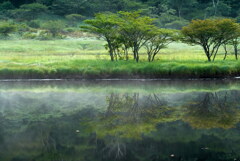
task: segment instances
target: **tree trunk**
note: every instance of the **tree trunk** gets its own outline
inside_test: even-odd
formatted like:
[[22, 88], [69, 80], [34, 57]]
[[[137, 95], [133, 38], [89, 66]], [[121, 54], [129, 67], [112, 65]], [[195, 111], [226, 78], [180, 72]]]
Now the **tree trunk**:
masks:
[[237, 45], [234, 45], [234, 52], [236, 60], [238, 60], [238, 49]]
[[228, 56], [227, 46], [225, 45], [223, 45], [225, 51], [225, 55], [223, 60], [226, 60], [227, 54]]
[[208, 61], [211, 62], [211, 57], [210, 56], [206, 56], [208, 57]]
[[151, 62], [151, 55], [152, 54], [148, 53], [148, 61]]
[[108, 46], [109, 50], [109, 54], [112, 62], [113, 60], [114, 62], [114, 53], [110, 40], [107, 39]]
[[125, 49], [125, 55], [127, 62], [129, 60], [128, 51], [129, 50], [125, 47], [124, 51]]
[[204, 50], [205, 54], [207, 57], [209, 62], [211, 62], [211, 59], [210, 52], [208, 51], [206, 46], [202, 46]]
[[218, 52], [219, 47], [217, 48], [212, 61], [215, 61], [216, 56]]
[[139, 55], [138, 51], [139, 51], [137, 46], [135, 45], [133, 48], [134, 58], [136, 61], [137, 63], [139, 60]]
[[110, 51], [109, 52], [111, 59], [111, 61], [114, 61], [114, 56], [112, 48], [110, 46]]
[[153, 54], [152, 59], [152, 63], [155, 59], [156, 54], [157, 55], [159, 51], [156, 50]]

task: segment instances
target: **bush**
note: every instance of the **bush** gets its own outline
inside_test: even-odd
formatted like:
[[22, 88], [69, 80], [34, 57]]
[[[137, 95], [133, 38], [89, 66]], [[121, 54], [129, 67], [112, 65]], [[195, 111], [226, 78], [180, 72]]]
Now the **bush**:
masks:
[[81, 21], [85, 19], [85, 16], [83, 16], [79, 14], [70, 14], [64, 17], [69, 21], [69, 24], [73, 26], [77, 24], [77, 22]]
[[23, 23], [22, 24], [18, 24], [17, 27], [17, 31], [21, 34], [25, 32], [27, 32], [31, 30], [31, 29], [27, 24]]
[[36, 39], [38, 35], [36, 33], [30, 32], [26, 32], [22, 35], [24, 39]]
[[46, 30], [47, 30], [51, 33], [53, 37], [55, 37], [59, 36], [60, 32], [62, 32], [66, 25], [63, 21], [57, 20], [55, 21], [49, 21], [44, 23], [41, 27]]
[[36, 28], [40, 28], [40, 22], [37, 20], [34, 20], [27, 22], [27, 24], [29, 27]]
[[52, 35], [50, 35], [52, 34], [47, 31], [39, 31], [37, 36], [36, 39], [39, 40], [49, 40], [53, 39]]
[[1, 22], [0, 25], [0, 34], [6, 36], [7, 36], [11, 33], [16, 31], [17, 28], [16, 25], [13, 24], [8, 22]]

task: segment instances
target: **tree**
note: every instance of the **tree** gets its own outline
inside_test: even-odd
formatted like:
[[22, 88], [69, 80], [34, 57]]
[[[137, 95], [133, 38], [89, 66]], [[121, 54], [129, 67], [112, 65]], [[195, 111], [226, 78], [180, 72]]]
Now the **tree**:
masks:
[[234, 37], [235, 30], [237, 30], [237, 24], [234, 20], [230, 19], [217, 19], [215, 20], [208, 19], [204, 20], [194, 20], [187, 26], [182, 29], [183, 38], [183, 42], [193, 45], [198, 45], [202, 46], [206, 55], [208, 59], [208, 61], [214, 61], [219, 50], [220, 46], [229, 41]]
[[160, 52], [160, 50], [167, 47], [167, 45], [175, 40], [177, 31], [168, 29], [157, 29], [153, 34], [150, 39], [149, 39], [145, 45], [146, 50], [147, 48], [148, 60], [149, 62], [154, 61], [155, 56]]
[[206, 92], [208, 93], [203, 93], [199, 94], [199, 96], [194, 99], [186, 104], [184, 104], [184, 107], [186, 107], [186, 112], [184, 118], [183, 116], [183, 121], [185, 121], [189, 123], [192, 127], [197, 128], [203, 128], [207, 129], [212, 128], [222, 128], [227, 129], [235, 127], [236, 125], [239, 121], [239, 115], [240, 111], [237, 107], [238, 103], [235, 101], [231, 100], [231, 95], [227, 92], [212, 93]]
[[90, 32], [96, 34], [102, 38], [106, 41], [107, 41], [107, 47], [109, 51], [109, 56], [110, 54], [111, 61], [114, 61], [114, 41], [116, 40], [116, 36], [118, 32], [117, 30], [118, 30], [117, 20], [119, 19], [118, 15], [111, 13], [98, 13], [100, 14], [96, 14], [95, 18], [90, 20], [85, 20], [84, 22], [89, 26], [81, 26], [82, 29], [84, 29], [84, 31]]
[[169, 3], [172, 7], [173, 8], [177, 11], [178, 17], [181, 18], [182, 16], [182, 10], [187, 6], [192, 6], [195, 2], [196, 4], [196, 0], [169, 0]]
[[228, 5], [228, 2], [224, 2], [220, 0], [211, 0], [211, 2], [209, 4], [210, 7], [208, 7], [205, 9], [209, 14], [209, 16], [229, 16], [231, 10], [231, 6]]
[[235, 59], [238, 60], [238, 48], [240, 44], [240, 24], [237, 24], [237, 26], [238, 26], [236, 30], [234, 30], [235, 32], [232, 38], [229, 42], [229, 44], [233, 46], [234, 50]]
[[35, 19], [38, 15], [47, 11], [48, 9], [48, 7], [42, 4], [38, 3], [33, 3], [31, 4], [25, 4], [21, 6], [19, 7], [21, 8], [12, 11], [13, 17], [19, 18], [25, 20], [30, 20]]
[[125, 12], [121, 11], [119, 13], [122, 20], [122, 21], [119, 22], [120, 30], [120, 35], [122, 35], [125, 39], [125, 40], [132, 49], [134, 57], [137, 63], [139, 60], [139, 51], [146, 43], [151, 37], [148, 35], [151, 35], [152, 31], [155, 30], [156, 26], [153, 24], [154, 20], [154, 19], [147, 16], [141, 16], [139, 11], [131, 12]]

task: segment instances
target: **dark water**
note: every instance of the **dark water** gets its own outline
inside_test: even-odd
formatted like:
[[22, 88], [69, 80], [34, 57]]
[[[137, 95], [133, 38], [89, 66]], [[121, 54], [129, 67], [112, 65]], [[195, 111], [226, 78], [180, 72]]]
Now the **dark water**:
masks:
[[238, 81], [124, 81], [103, 81], [81, 82], [74, 81], [36, 82], [0, 82], [0, 161], [116, 161], [234, 161], [240, 161], [240, 86]]

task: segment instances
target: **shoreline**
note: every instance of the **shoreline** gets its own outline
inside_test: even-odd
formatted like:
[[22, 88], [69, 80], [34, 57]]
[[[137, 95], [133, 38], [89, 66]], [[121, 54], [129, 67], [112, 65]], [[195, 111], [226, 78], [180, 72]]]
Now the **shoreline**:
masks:
[[0, 82], [36, 82], [45, 82], [62, 81], [144, 81], [148, 82], [153, 81], [214, 81], [235, 80], [240, 80], [240, 77], [238, 76], [236, 77], [225, 77], [207, 78], [0, 78]]

